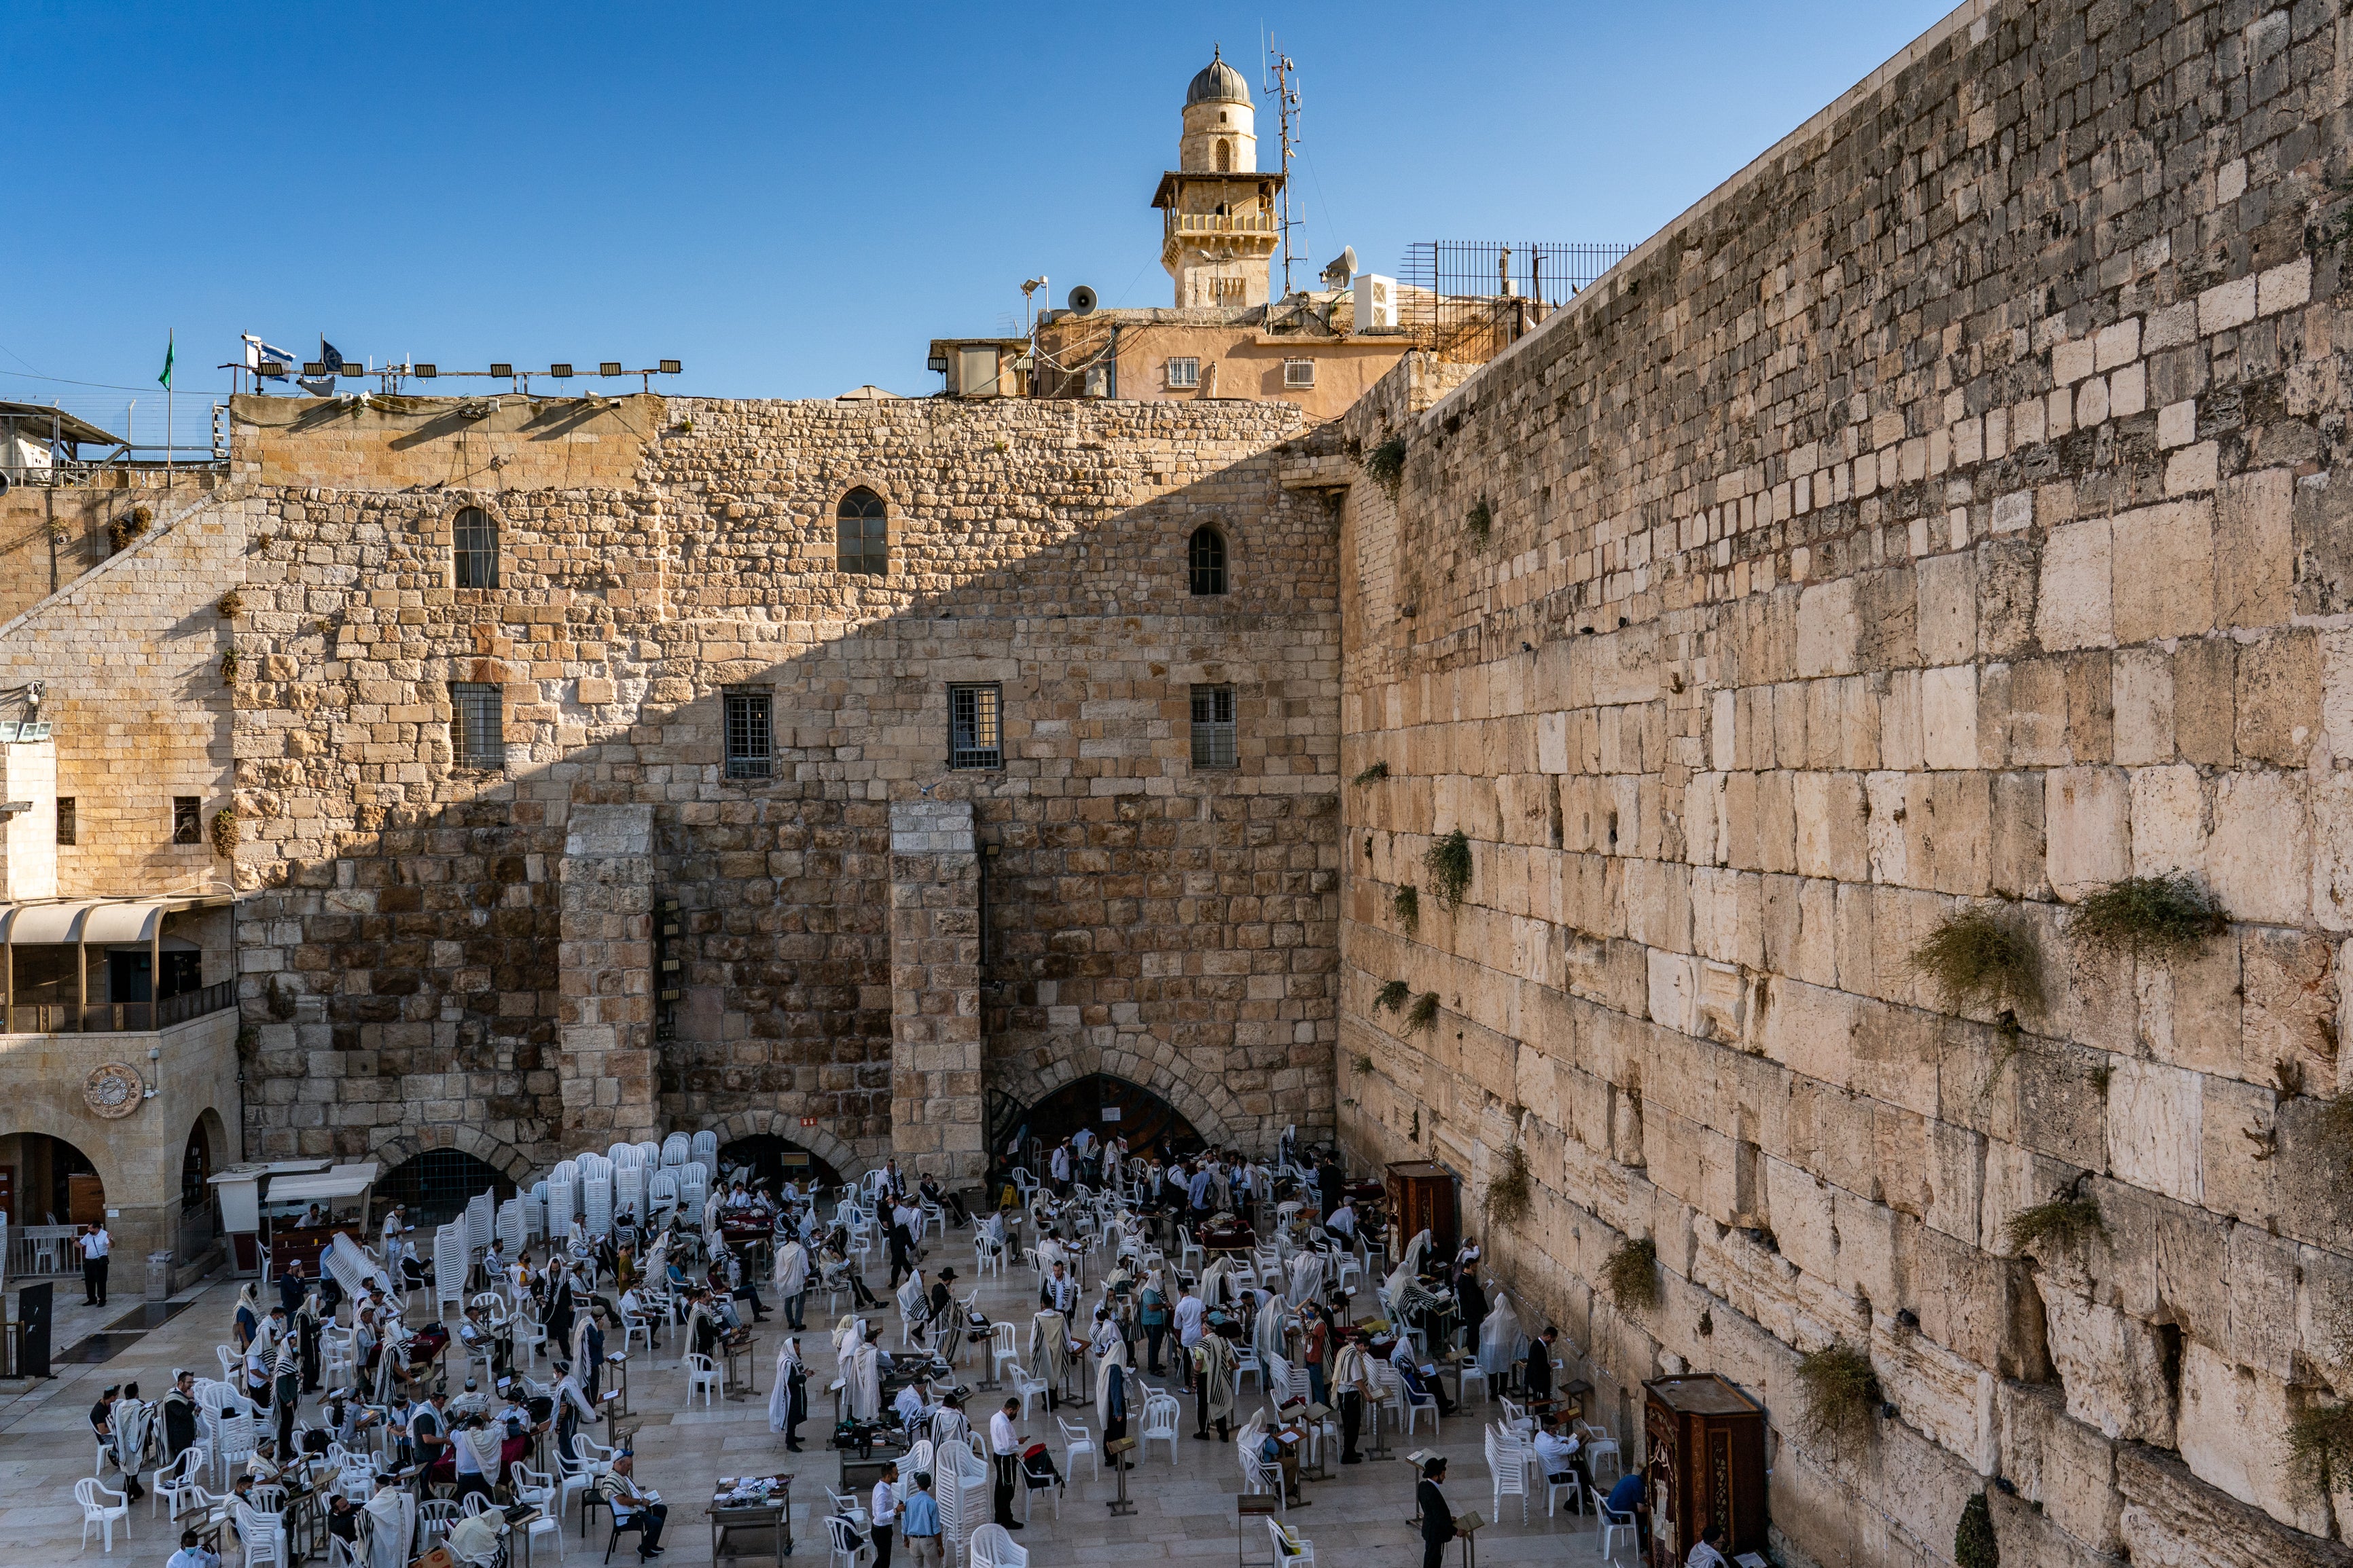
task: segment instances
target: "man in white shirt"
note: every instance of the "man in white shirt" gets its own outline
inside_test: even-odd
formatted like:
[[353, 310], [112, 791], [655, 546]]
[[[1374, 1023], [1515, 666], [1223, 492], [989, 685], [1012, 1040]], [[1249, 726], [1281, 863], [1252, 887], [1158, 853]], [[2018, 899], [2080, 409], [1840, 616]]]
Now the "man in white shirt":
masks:
[[1721, 1549], [1725, 1540], [1724, 1527], [1719, 1523], [1711, 1523], [1704, 1529], [1700, 1542], [1694, 1544], [1686, 1561], [1687, 1568], [1729, 1568], [1728, 1563]]
[[871, 1492], [870, 1502], [870, 1520], [871, 1537], [875, 1549], [874, 1568], [889, 1568], [892, 1554], [893, 1528], [897, 1518], [899, 1503], [896, 1487], [899, 1472], [895, 1463], [886, 1466]]
[[109, 1264], [111, 1238], [102, 1221], [88, 1226], [78, 1239], [82, 1255], [86, 1299], [86, 1305], [101, 1306], [106, 1305]]
[[179, 1549], [168, 1559], [165, 1568], [220, 1568], [219, 1555], [203, 1547], [202, 1539], [195, 1530], [185, 1530], [181, 1533]]
[[1023, 1529], [1022, 1523], [1012, 1517], [1012, 1502], [1018, 1477], [1019, 1455], [1023, 1441], [1015, 1429], [1014, 1417], [1022, 1406], [1018, 1398], [1008, 1398], [990, 1422], [990, 1448], [995, 1468], [993, 1501], [994, 1522], [1012, 1531]]
[[927, 1420], [927, 1408], [923, 1395], [922, 1379], [902, 1388], [893, 1404], [893, 1412], [903, 1426], [911, 1430], [920, 1422]]
[[1186, 1369], [1185, 1388], [1189, 1392], [1191, 1385], [1191, 1351], [1202, 1335], [1206, 1310], [1192, 1286], [1187, 1284], [1176, 1307], [1174, 1318], [1181, 1352], [1177, 1358], [1179, 1365]]
[[1557, 1432], [1548, 1426], [1539, 1430], [1535, 1436], [1533, 1445], [1548, 1481], [1557, 1483], [1575, 1480], [1575, 1457], [1580, 1446], [1580, 1439], [1564, 1425], [1563, 1430]]
[[1354, 1207], [1345, 1197], [1325, 1222], [1327, 1228], [1348, 1243], [1353, 1243], [1356, 1237], [1357, 1221]]

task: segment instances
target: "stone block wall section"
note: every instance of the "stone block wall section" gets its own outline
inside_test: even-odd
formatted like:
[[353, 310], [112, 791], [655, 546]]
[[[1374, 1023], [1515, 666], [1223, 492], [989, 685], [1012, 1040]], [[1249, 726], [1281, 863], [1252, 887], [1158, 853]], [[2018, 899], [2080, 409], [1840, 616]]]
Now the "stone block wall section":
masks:
[[980, 984], [982, 947], [979, 856], [976, 845], [971, 801], [895, 800], [891, 806], [891, 917], [892, 1018], [892, 1149], [908, 1169], [934, 1171], [961, 1182], [978, 1181], [986, 1173]]
[[[2344, 1321], [2353, 1257], [2324, 1102], [2345, 1087], [2353, 765], [2353, 532], [2342, 361], [2350, 20], [2336, 7], [2052, 2], [1969, 5], [1643, 247], [1545, 327], [1423, 410], [1398, 382], [1345, 422], [1355, 450], [1406, 437], [1402, 489], [1355, 483], [1344, 522], [1343, 778], [1384, 763], [1388, 777], [1344, 788], [1342, 1130], [1363, 1158], [1443, 1158], [1476, 1196], [1515, 1137], [1537, 1176], [1534, 1215], [1483, 1239], [1511, 1287], [1581, 1343], [1612, 1425], [1639, 1421], [1640, 1380], [1688, 1367], [1718, 1369], [1759, 1393], [1775, 1416], [1772, 1511], [1790, 1562], [1946, 1563], [1965, 1500], [1991, 1482], [2006, 1564], [2344, 1563], [2348, 1500], [2298, 1485], [2285, 1446], [2295, 1415], [2353, 1394]], [[2117, 879], [2176, 871], [2212, 889], [2232, 918], [2190, 959], [2104, 960], [2071, 936], [2072, 909]], [[2018, 923], [2042, 956], [2042, 1001], [1947, 1006], [1910, 955], [1947, 919], [1983, 908]], [[1838, 1341], [1867, 1351], [1895, 1414], [1851, 1451], [1806, 1439], [1798, 1358]], [[2096, 1202], [2105, 1234], [2019, 1247], [2011, 1219], [2064, 1194]], [[1594, 1281], [1629, 1237], [1655, 1242], [1660, 1304], [1620, 1308]], [[1472, 848], [1468, 899], [1453, 912], [1432, 895], [1424, 853], [1458, 828]], [[1370, 1005], [1392, 979], [1441, 1001], [1427, 1033]], [[1394, 893], [1420, 885], [1419, 928], [1400, 922]]]
[[[892, 806], [923, 798], [966, 806], [990, 860], [990, 968], [976, 984], [989, 1086], [1026, 1103], [1085, 1071], [1121, 1070], [1180, 1105], [1206, 1132], [1267, 1146], [1285, 1122], [1330, 1127], [1337, 938], [1337, 516], [1326, 499], [1280, 486], [1282, 459], [1320, 440], [1293, 408], [1253, 403], [748, 403], [659, 398], [587, 415], [568, 399], [511, 405], [479, 421], [449, 400], [401, 400], [354, 412], [261, 398], [237, 403], [236, 474], [259, 508], [236, 721], [250, 967], [268, 973], [252, 1078], [290, 1108], [253, 1129], [255, 1152], [359, 1155], [416, 1144], [447, 1116], [480, 1129], [492, 1164], [546, 1165], [593, 1113], [684, 1129], [772, 1127], [872, 1162], [893, 1148]], [[645, 1055], [607, 1028], [638, 1029], [634, 900], [677, 897], [684, 927], [675, 1038]], [[1001, 767], [948, 767], [949, 683], [994, 683], [1004, 703]], [[505, 768], [470, 768], [450, 749], [451, 682], [495, 686], [503, 702]], [[648, 850], [617, 886], [570, 847], [580, 812], [648, 811]], [[885, 501], [891, 571], [863, 577], [839, 569], [835, 510], [861, 484]], [[722, 743], [729, 692], [771, 700], [776, 754], [765, 776], [731, 776]], [[1189, 708], [1195, 685], [1231, 686], [1240, 724], [1234, 766], [1193, 765]], [[452, 586], [452, 521], [480, 507], [500, 532], [498, 587]], [[553, 446], [626, 417], [634, 466], [566, 479]], [[1231, 592], [1189, 595], [1185, 546], [1204, 522], [1227, 534]], [[950, 1100], [981, 1093], [960, 1078], [934, 1087]]]

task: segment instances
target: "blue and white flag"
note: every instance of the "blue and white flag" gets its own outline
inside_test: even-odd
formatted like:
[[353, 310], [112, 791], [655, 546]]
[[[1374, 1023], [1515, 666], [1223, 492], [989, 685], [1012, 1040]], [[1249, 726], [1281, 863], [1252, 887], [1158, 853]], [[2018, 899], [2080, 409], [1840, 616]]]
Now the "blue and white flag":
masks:
[[[299, 357], [289, 352], [272, 345], [250, 334], [243, 334], [246, 367], [265, 379], [289, 379], [300, 364]], [[264, 365], [275, 364], [278, 368], [273, 372], [264, 371]]]

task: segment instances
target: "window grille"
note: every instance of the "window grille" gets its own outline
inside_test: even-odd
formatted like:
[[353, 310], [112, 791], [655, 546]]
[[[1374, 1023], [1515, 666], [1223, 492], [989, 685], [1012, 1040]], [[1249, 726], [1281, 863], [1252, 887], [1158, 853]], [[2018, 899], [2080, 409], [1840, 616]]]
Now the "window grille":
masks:
[[1283, 363], [1283, 384], [1286, 388], [1313, 388], [1315, 384], [1315, 363], [1312, 359], [1299, 358], [1287, 358]]
[[454, 763], [459, 767], [490, 771], [502, 770], [505, 764], [502, 689], [491, 683], [451, 682], [451, 740]]
[[773, 774], [773, 725], [772, 697], [765, 691], [729, 691], [723, 696], [726, 776], [731, 779], [765, 779]]
[[1199, 370], [1199, 359], [1196, 357], [1172, 357], [1167, 362], [1167, 384], [1172, 388], [1191, 388], [1198, 386]]
[[840, 571], [849, 574], [884, 575], [888, 573], [888, 537], [886, 508], [881, 497], [861, 486], [845, 495], [838, 507], [838, 564]]
[[56, 842], [64, 847], [77, 844], [77, 803], [75, 797], [59, 797], [57, 802]]
[[200, 797], [174, 797], [173, 803], [173, 842], [176, 845], [195, 845], [202, 842]]
[[1197, 596], [1221, 595], [1228, 592], [1226, 546], [1222, 534], [1213, 526], [1205, 525], [1193, 531], [1188, 545], [1188, 577], [1190, 593]]
[[1229, 685], [1195, 685], [1191, 690], [1191, 753], [1194, 767], [1231, 767], [1237, 764], [1237, 732], [1234, 688]]
[[1003, 766], [1001, 711], [1001, 687], [994, 684], [953, 685], [949, 688], [951, 729], [949, 766], [959, 769], [992, 769]]
[[453, 525], [454, 584], [460, 588], [494, 588], [498, 586], [498, 533], [496, 525], [483, 510], [468, 506], [458, 513]]

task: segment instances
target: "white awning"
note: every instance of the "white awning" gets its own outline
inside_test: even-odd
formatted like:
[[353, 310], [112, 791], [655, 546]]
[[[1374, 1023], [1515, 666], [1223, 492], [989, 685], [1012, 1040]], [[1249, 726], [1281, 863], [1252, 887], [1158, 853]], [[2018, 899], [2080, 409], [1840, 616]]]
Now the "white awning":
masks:
[[381, 1165], [376, 1162], [340, 1165], [322, 1173], [273, 1178], [269, 1184], [263, 1200], [269, 1205], [322, 1203], [355, 1199], [364, 1195], [381, 1173]]
[[153, 941], [163, 915], [189, 910], [227, 906], [235, 901], [229, 894], [175, 898], [74, 900], [0, 907], [0, 927], [8, 944], [17, 946], [70, 944], [144, 944]]
[[90, 907], [83, 920], [79, 940], [89, 944], [115, 943], [147, 943], [153, 939], [166, 905], [158, 901], [97, 904]]

